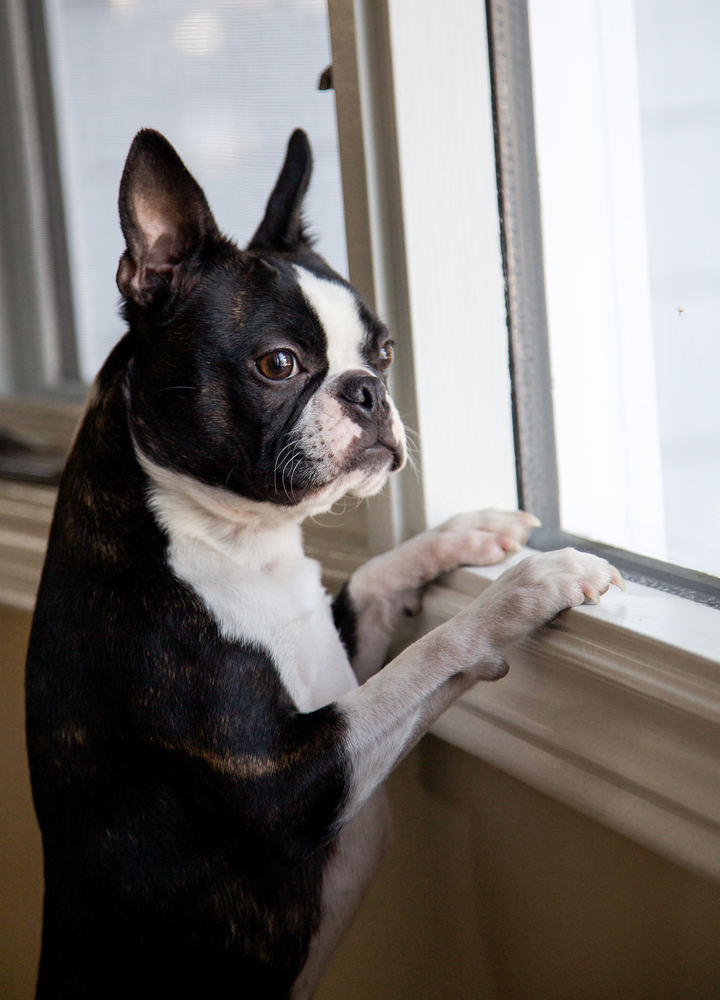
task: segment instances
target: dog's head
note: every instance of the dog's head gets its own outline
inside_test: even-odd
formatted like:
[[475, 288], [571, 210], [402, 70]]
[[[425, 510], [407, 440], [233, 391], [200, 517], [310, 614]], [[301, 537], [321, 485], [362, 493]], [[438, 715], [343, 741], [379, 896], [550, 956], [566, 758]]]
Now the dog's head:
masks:
[[203, 192], [170, 145], [159, 133], [146, 129], [136, 136], [127, 159], [120, 189], [120, 217], [127, 248], [120, 260], [117, 279], [135, 345], [126, 388], [136, 445], [151, 463], [257, 502], [316, 510], [349, 493], [366, 497], [380, 489], [389, 472], [403, 467], [406, 452], [403, 427], [386, 387], [386, 374], [393, 357], [388, 331], [358, 295], [312, 248], [302, 221], [302, 202], [310, 179], [312, 159], [306, 135], [298, 129], [290, 139], [286, 159], [262, 221], [249, 246], [242, 251], [220, 234]]

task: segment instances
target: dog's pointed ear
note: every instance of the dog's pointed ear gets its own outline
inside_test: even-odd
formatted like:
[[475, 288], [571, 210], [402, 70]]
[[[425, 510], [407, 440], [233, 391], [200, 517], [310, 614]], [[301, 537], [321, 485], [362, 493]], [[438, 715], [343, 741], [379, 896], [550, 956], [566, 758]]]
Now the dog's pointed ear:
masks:
[[312, 171], [312, 153], [306, 133], [299, 128], [293, 132], [288, 144], [285, 161], [268, 203], [264, 217], [247, 249], [285, 252], [310, 245], [310, 240], [304, 228], [302, 216], [302, 203], [309, 184]]
[[119, 205], [120, 220], [127, 247], [121, 258], [117, 276], [117, 284], [122, 294], [143, 306], [148, 306], [160, 299], [166, 301], [170, 295], [181, 296], [189, 278], [188, 260], [209, 240], [219, 238], [219, 233], [203, 191], [188, 171], [172, 146], [159, 132], [145, 128], [135, 136], [126, 161], [120, 186]]

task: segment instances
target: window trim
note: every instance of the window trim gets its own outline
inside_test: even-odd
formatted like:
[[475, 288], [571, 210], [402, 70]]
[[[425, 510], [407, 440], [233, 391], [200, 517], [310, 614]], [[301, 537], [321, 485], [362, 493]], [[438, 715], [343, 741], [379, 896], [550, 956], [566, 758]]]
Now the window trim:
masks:
[[[412, 427], [418, 427], [418, 414], [399, 161], [389, 20], [387, 4], [363, 0], [328, 0], [335, 97], [342, 178], [349, 279], [389, 327], [395, 341], [395, 362], [389, 376], [390, 389], [404, 421]], [[381, 553], [423, 530], [427, 526], [421, 480], [421, 457], [417, 455], [414, 469], [407, 467], [392, 480], [386, 492], [368, 501], [369, 552]]]
[[[452, 0], [449, 7], [428, 7], [420, 19], [412, 0], [330, 0], [330, 18], [341, 7], [347, 19], [345, 39], [354, 39], [357, 80], [349, 84], [359, 95], [355, 128], [364, 136], [365, 163], [373, 161], [377, 136], [386, 146], [390, 117], [396, 125], [391, 136], [397, 159], [396, 197], [379, 205], [371, 182], [367, 192], [370, 216], [387, 225], [388, 210], [399, 212], [403, 227], [408, 311], [413, 333], [407, 340], [413, 352], [418, 423], [413, 426], [422, 435], [423, 480], [416, 493], [424, 502], [424, 519], [403, 504], [399, 512], [401, 521], [411, 515], [416, 528], [439, 523], [462, 507], [517, 507], [506, 320], [500, 247], [490, 89], [484, 8]], [[382, 279], [383, 254], [369, 226], [370, 251], [379, 265], [373, 273]], [[372, 128], [377, 102], [391, 106], [382, 128]], [[343, 116], [342, 78], [335, 85], [339, 116]], [[396, 398], [401, 413], [412, 428], [414, 422], [403, 399]], [[381, 26], [385, 44], [381, 46], [367, 24]], [[406, 361], [399, 355], [396, 373], [402, 373]], [[473, 434], [474, 427], [492, 428], [491, 433]], [[346, 185], [346, 201], [357, 195]], [[372, 80], [388, 81], [372, 90]], [[347, 226], [348, 242], [353, 240], [353, 227]], [[396, 529], [396, 539], [411, 533]], [[382, 302], [375, 302], [383, 318]]]

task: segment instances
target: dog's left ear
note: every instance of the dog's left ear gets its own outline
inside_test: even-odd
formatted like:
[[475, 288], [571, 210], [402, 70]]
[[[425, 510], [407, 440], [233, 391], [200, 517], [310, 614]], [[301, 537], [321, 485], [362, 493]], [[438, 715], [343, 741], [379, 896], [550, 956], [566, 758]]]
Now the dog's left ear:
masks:
[[300, 129], [296, 129], [290, 138], [283, 167], [267, 205], [265, 215], [253, 238], [248, 246], [248, 250], [261, 250], [279, 252], [286, 252], [310, 245], [310, 240], [304, 228], [302, 216], [302, 203], [309, 184], [312, 171], [312, 153], [306, 133]]
[[119, 206], [120, 220], [127, 247], [121, 258], [117, 275], [117, 284], [122, 294], [143, 306], [162, 306], [169, 298], [181, 297], [191, 282], [189, 260], [210, 240], [219, 238], [219, 232], [203, 191], [188, 171], [172, 146], [159, 132], [144, 128], [136, 136], [129, 151], [120, 185]]

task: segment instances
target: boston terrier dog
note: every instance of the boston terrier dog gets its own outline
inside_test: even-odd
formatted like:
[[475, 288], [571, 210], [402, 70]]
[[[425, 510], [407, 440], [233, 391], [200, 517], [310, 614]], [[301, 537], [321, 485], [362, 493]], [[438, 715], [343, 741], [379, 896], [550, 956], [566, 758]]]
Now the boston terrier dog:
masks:
[[244, 251], [219, 232], [204, 195], [166, 139], [146, 129], [134, 139], [124, 170], [118, 208], [127, 245], [116, 275], [129, 328], [98, 375], [61, 483], [32, 632], [27, 669], [27, 732], [35, 805], [43, 836], [46, 884], [38, 998], [124, 1000], [140, 992], [173, 1000], [232, 997], [254, 1000], [309, 998], [378, 865], [389, 833], [382, 781], [448, 705], [473, 684], [505, 674], [504, 650], [567, 608], [593, 600], [622, 577], [606, 561], [571, 550], [535, 555], [509, 570], [461, 614], [417, 641], [384, 667], [391, 634], [404, 611], [417, 608], [424, 584], [460, 564], [493, 564], [523, 543], [536, 520], [528, 514], [487, 512], [458, 516], [362, 566], [332, 605], [320, 582], [320, 567], [303, 554], [300, 523], [346, 495], [369, 496], [406, 460], [404, 429], [385, 385], [393, 341], [359, 295], [314, 252], [300, 213], [312, 166], [307, 137], [296, 130], [260, 227]]

